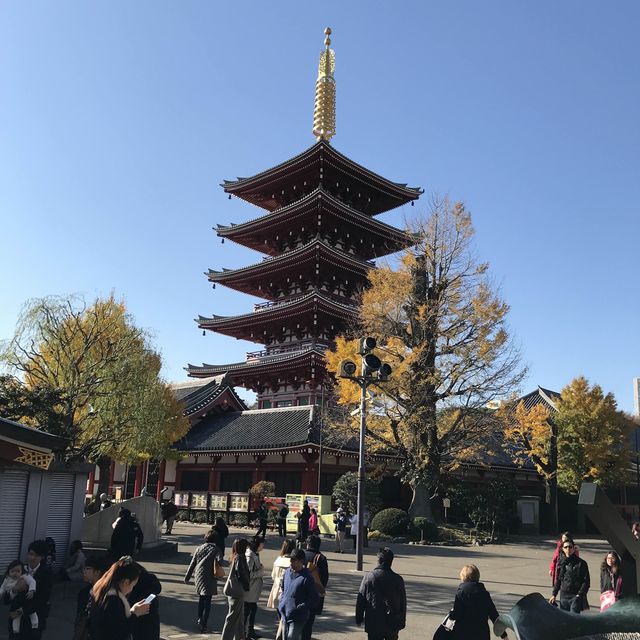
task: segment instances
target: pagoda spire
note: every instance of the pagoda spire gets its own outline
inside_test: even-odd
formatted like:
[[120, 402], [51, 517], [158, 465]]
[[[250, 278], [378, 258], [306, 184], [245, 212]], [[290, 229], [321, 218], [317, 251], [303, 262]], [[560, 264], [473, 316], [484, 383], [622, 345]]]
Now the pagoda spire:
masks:
[[333, 75], [335, 68], [335, 53], [330, 47], [331, 41], [330, 36], [332, 32], [329, 26], [325, 30], [325, 49], [320, 56], [318, 75], [316, 83], [313, 126], [313, 132], [317, 141], [324, 140], [328, 142], [335, 135], [336, 119], [336, 87]]

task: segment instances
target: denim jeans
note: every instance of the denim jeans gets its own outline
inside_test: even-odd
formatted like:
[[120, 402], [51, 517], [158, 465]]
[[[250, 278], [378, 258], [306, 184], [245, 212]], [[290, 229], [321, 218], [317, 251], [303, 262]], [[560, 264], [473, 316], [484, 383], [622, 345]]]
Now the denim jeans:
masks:
[[560, 596], [560, 609], [574, 613], [580, 613], [583, 609], [583, 600], [582, 596], [571, 594], [563, 594], [561, 591]]
[[294, 622], [290, 621], [285, 623], [286, 624], [285, 637], [284, 635], [285, 640], [301, 640], [303, 629], [304, 629], [305, 621], [298, 622]]

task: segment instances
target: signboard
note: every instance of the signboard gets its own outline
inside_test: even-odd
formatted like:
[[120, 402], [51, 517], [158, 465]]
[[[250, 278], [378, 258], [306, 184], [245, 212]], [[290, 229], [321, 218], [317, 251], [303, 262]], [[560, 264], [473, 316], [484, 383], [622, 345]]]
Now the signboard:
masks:
[[229, 511], [234, 512], [248, 512], [249, 508], [249, 494], [230, 494], [230, 498]]
[[213, 493], [209, 495], [209, 506], [210, 510], [215, 511], [227, 511], [227, 498], [228, 498], [226, 493]]
[[188, 508], [188, 493], [184, 492], [176, 492], [174, 496], [174, 501], [177, 507], [181, 507]]

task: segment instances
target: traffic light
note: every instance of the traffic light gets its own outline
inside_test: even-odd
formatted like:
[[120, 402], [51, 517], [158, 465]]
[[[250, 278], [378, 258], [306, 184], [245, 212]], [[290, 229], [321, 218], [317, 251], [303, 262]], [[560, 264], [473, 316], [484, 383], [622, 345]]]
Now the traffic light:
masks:
[[382, 363], [378, 370], [378, 379], [381, 381], [387, 381], [392, 372], [392, 369], [390, 365], [386, 363]]

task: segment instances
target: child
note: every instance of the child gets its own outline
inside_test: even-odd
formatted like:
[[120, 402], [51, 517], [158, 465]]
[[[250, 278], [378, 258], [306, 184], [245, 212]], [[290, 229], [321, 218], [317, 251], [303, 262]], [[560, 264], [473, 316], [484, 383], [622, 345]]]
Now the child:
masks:
[[[33, 577], [23, 571], [23, 566], [19, 560], [10, 563], [5, 575], [4, 581], [0, 587], [0, 599], [2, 599], [5, 593], [9, 593], [10, 605], [9, 609], [10, 613], [20, 610], [26, 600], [30, 600], [34, 597], [36, 589], [36, 583]], [[12, 628], [13, 634], [19, 635], [20, 631], [22, 613], [12, 618]], [[29, 615], [32, 629], [37, 629], [39, 623], [37, 613], [34, 612]], [[19, 586], [27, 586], [27, 591], [19, 590]]]

